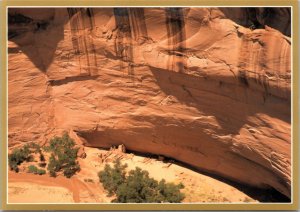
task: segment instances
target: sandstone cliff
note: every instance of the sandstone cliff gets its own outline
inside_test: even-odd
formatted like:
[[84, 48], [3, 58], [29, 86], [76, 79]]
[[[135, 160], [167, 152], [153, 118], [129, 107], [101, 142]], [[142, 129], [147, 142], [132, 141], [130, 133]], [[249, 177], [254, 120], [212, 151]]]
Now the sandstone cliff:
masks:
[[291, 177], [291, 63], [290, 10], [285, 8], [248, 9], [244, 8], [90, 8], [23, 9], [11, 8], [9, 12], [8, 71], [8, 106], [9, 148], [30, 141], [37, 141], [43, 144], [54, 135], [65, 130], [70, 131], [73, 137], [87, 146], [100, 147], [123, 144], [128, 150], [163, 155], [179, 160], [205, 171], [245, 184], [262, 188], [273, 188], [290, 197]]

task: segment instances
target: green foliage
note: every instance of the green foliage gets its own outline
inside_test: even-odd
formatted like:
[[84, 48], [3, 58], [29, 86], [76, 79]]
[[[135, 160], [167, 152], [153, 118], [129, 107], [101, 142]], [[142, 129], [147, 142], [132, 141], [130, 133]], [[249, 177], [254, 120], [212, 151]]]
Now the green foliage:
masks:
[[72, 140], [66, 132], [62, 137], [54, 137], [54, 138], [50, 140], [50, 142], [49, 146], [45, 147], [44, 150], [50, 152], [51, 154], [49, 161], [49, 163], [47, 169], [49, 170], [50, 176], [55, 177], [57, 172], [58, 172], [62, 171], [64, 175], [68, 178], [72, 177], [76, 172], [80, 170], [80, 167], [77, 161], [77, 156], [78, 148], [75, 148], [75, 144], [73, 140], [73, 138]]
[[116, 194], [117, 198], [113, 201], [116, 202], [120, 202], [124, 203], [131, 202], [139, 203], [156, 202], [160, 202], [160, 195], [157, 189], [158, 183], [157, 181], [152, 178], [149, 177], [149, 173], [137, 167], [135, 170], [131, 170], [125, 182], [121, 185], [119, 187], [116, 192]]
[[42, 169], [38, 169], [36, 166], [32, 165], [31, 164], [28, 168], [28, 172], [31, 173], [41, 175], [46, 174], [46, 171]]
[[51, 154], [50, 158], [49, 159], [48, 167], [47, 168], [49, 171], [50, 176], [52, 177], [56, 177], [56, 172], [60, 170], [60, 167], [58, 166], [58, 162], [55, 158], [54, 154]]
[[80, 170], [80, 167], [78, 163], [77, 162], [73, 162], [68, 165], [69, 166], [64, 167], [63, 172], [64, 176], [66, 176], [68, 178], [72, 177], [76, 172]]
[[21, 148], [17, 148], [13, 150], [11, 154], [8, 155], [8, 162], [10, 169], [16, 171], [14, 172], [19, 172], [19, 170], [18, 166], [25, 161], [30, 161], [31, 157], [31, 153], [29, 147], [26, 145]]
[[100, 171], [98, 174], [100, 181], [105, 189], [108, 190], [109, 196], [113, 195], [117, 190], [120, 185], [125, 182], [125, 176], [126, 172], [125, 170], [127, 166], [127, 164], [123, 165], [122, 166], [120, 160], [116, 160], [114, 164], [114, 168], [111, 168], [107, 163], [103, 171]]
[[38, 169], [37, 173], [38, 175], [42, 175], [46, 174], [46, 171], [42, 169]]
[[185, 198], [184, 194], [180, 192], [180, 189], [184, 188], [183, 184], [166, 183], [164, 179], [159, 182], [154, 179], [149, 177], [149, 173], [148, 172], [137, 167], [129, 172], [127, 177], [125, 172], [126, 165], [122, 165], [118, 159], [114, 164], [114, 168], [112, 168], [108, 165], [105, 166], [104, 170], [98, 173], [99, 178], [105, 189], [108, 190], [110, 196], [115, 194], [117, 198], [113, 200], [113, 202], [126, 203], [158, 203], [165, 202], [176, 203], [180, 202]]
[[36, 173], [38, 169], [36, 166], [32, 165], [31, 164], [28, 168], [28, 172], [31, 173]]
[[176, 203], [181, 202], [185, 197], [185, 195], [184, 194], [180, 192], [181, 191], [179, 190], [184, 188], [184, 185], [181, 183], [177, 184], [177, 185], [173, 183], [166, 183], [164, 179], [162, 179], [159, 183], [158, 188], [159, 192], [162, 197], [161, 202], [165, 202]]

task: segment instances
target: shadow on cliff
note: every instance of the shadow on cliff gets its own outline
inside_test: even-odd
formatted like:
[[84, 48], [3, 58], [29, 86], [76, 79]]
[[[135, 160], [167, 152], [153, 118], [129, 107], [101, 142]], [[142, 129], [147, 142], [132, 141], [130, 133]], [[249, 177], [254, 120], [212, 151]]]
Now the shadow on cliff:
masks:
[[[186, 163], [171, 158], [167, 158], [163, 161], [167, 163], [171, 162], [179, 166], [181, 166], [187, 168], [196, 172], [213, 178], [224, 183], [236, 188], [249, 196], [255, 200], [257, 200], [260, 202], [291, 202], [291, 200], [287, 197], [276, 190], [272, 188], [268, 189], [262, 189], [249, 186], [230, 180], [220, 176], [221, 175], [214, 174], [190, 165]], [[141, 154], [136, 152], [135, 152], [135, 154]]]
[[291, 9], [287, 7], [279, 8], [272, 7], [256, 8], [239, 8], [225, 7], [223, 8], [219, 8], [224, 14], [228, 18], [240, 25], [253, 29], [265, 28], [265, 24], [266, 25], [273, 28], [278, 30], [285, 35], [291, 37]]
[[[237, 135], [242, 127], [249, 122], [247, 118], [259, 113], [266, 114], [270, 116], [284, 121], [290, 124], [290, 112], [287, 106], [284, 105], [277, 110], [273, 107], [265, 107], [263, 98], [259, 99], [255, 90], [251, 90], [246, 79], [242, 78], [234, 85], [217, 80], [193, 76], [186, 74], [158, 68], [150, 67], [157, 84], [160, 88], [167, 96], [170, 95], [176, 98], [178, 102], [194, 108], [206, 115], [215, 117], [218, 123], [222, 127], [216, 133], [221, 134], [229, 134]], [[270, 101], [274, 101], [275, 97], [269, 95]], [[260, 119], [263, 124], [267, 125], [269, 124]], [[228, 88], [233, 90], [228, 92]], [[263, 92], [261, 92], [261, 96], [264, 96]]]
[[[87, 65], [89, 67], [97, 67], [94, 44], [83, 36], [78, 36], [78, 31], [87, 28], [93, 28], [94, 25], [93, 20], [93, 9], [73, 8], [59, 9], [49, 8], [49, 10], [55, 10], [52, 17], [43, 20], [39, 19], [34, 19], [25, 15], [29, 12], [25, 9], [21, 9], [24, 14], [13, 11], [9, 11], [8, 16], [8, 40], [13, 42], [18, 45], [18, 47], [8, 48], [8, 54], [18, 53], [20, 51], [27, 55], [30, 61], [42, 72], [46, 72], [54, 59], [56, 50], [59, 42], [64, 39], [64, 26], [67, 21], [70, 21], [72, 40], [74, 54], [79, 55], [83, 53], [86, 57]], [[54, 13], [62, 13], [62, 12], [66, 14], [58, 14], [59, 17], [57, 21]], [[88, 49], [92, 50], [93, 54], [89, 55]], [[75, 16], [75, 18], [71, 17]]]
[[[286, 203], [291, 202], [291, 199], [290, 199], [273, 188], [265, 189], [264, 189], [253, 187], [233, 181], [229, 179], [227, 179], [219, 175], [205, 171], [206, 170], [201, 170], [198, 168], [190, 165], [181, 161], [178, 161], [174, 159], [170, 160], [174, 162], [173, 163], [183, 167], [187, 168], [196, 172], [213, 178], [224, 183], [236, 188], [255, 200], [257, 200], [260, 202], [277, 202]], [[163, 162], [167, 162], [169, 161], [165, 161]]]
[[[168, 165], [169, 164], [175, 164], [181, 167], [183, 167], [194, 171], [198, 173], [212, 178], [229, 185], [244, 193], [253, 199], [263, 203], [269, 203], [273, 202], [278, 203], [287, 203], [292, 201], [287, 197], [276, 190], [272, 188], [267, 189], [263, 189], [249, 186], [227, 179], [216, 174], [214, 174], [190, 165], [181, 161], [179, 161], [174, 158], [169, 158], [164, 156], [162, 162]], [[147, 153], [129, 150], [126, 147], [126, 153], [128, 154], [132, 153], [135, 155], [143, 157], [150, 158], [154, 160], [159, 160], [160, 155], [156, 155], [151, 153]], [[112, 147], [103, 148], [103, 147], [99, 149], [103, 149], [108, 151]], [[244, 200], [245, 202], [246, 204], [246, 200]]]
[[[52, 23], [54, 18], [54, 12], [51, 18], [44, 20], [35, 20], [22, 14], [14, 13], [9, 13], [8, 18], [8, 40], [13, 42], [19, 45], [17, 49], [27, 55], [29, 59], [40, 71], [45, 72], [48, 68], [52, 62], [54, 57], [57, 46], [59, 41], [63, 40], [64, 36], [64, 28], [63, 24], [54, 26]], [[16, 48], [8, 48], [8, 54], [17, 52]], [[51, 8], [48, 9], [51, 10]]]

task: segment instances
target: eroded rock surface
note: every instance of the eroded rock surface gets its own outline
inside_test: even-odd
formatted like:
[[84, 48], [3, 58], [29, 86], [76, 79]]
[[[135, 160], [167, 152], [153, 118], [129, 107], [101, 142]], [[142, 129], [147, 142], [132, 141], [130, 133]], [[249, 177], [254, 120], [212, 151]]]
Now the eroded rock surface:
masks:
[[284, 8], [247, 10], [239, 8], [104, 8], [83, 9], [77, 8], [49, 9], [26, 9], [10, 8], [8, 56], [9, 64], [8, 76], [9, 108], [9, 148], [31, 141], [45, 143], [54, 135], [66, 130], [71, 132], [76, 137], [76, 141], [87, 146], [102, 147], [123, 144], [130, 150], [167, 156], [234, 181], [262, 188], [273, 188], [290, 197], [291, 171], [291, 64], [290, 11]]

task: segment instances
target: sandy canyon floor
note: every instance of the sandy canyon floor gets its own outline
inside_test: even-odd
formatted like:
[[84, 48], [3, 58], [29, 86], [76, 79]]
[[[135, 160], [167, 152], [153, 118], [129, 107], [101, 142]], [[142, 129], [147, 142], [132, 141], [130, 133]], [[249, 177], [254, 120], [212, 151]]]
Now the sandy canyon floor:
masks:
[[186, 196], [183, 202], [187, 203], [194, 202], [248, 202], [258, 202], [249, 196], [232, 186], [208, 176], [204, 175], [182, 166], [178, 165], [171, 160], [166, 162], [154, 158], [141, 156], [130, 153], [122, 153], [116, 150], [109, 151], [95, 148], [85, 147], [86, 158], [78, 160], [82, 170], [70, 179], [60, 176], [53, 178], [47, 175], [36, 175], [24, 172], [17, 173], [9, 171], [8, 193], [9, 203], [101, 203], [109, 203], [114, 197], [107, 197], [107, 193], [99, 182], [97, 174], [107, 163], [111, 164], [115, 159], [120, 158], [123, 163], [127, 163], [129, 170], [139, 167], [149, 172], [151, 177], [160, 180], [163, 178], [168, 182], [172, 182], [177, 183], [182, 182], [186, 187], [182, 190]]

